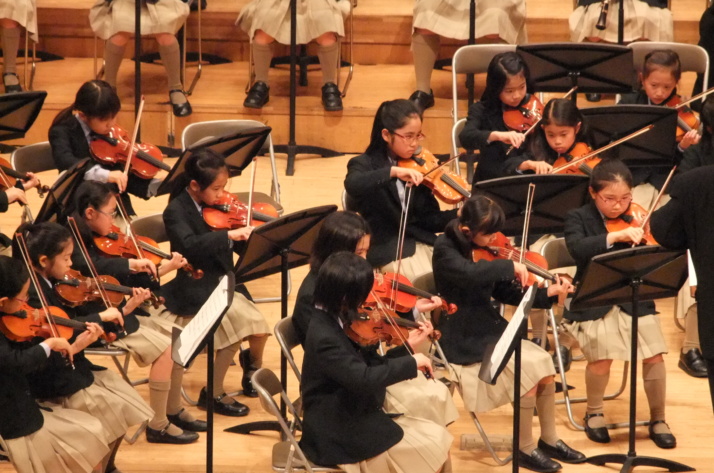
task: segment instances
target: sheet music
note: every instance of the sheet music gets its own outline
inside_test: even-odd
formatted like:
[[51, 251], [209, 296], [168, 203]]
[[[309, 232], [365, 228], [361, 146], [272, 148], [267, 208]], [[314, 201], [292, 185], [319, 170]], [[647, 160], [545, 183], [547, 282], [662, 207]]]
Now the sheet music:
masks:
[[687, 251], [688, 267], [689, 281], [689, 285], [692, 286], [697, 286], [697, 277], [690, 251], [688, 249]]

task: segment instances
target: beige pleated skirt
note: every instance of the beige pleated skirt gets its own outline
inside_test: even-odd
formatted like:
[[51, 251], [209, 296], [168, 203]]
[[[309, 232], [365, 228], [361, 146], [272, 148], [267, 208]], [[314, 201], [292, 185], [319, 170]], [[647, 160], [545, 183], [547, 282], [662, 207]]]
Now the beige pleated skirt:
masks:
[[[350, 0], [297, 0], [297, 44], [306, 44], [325, 33], [332, 32], [343, 38], [344, 34], [344, 21], [350, 13]], [[240, 12], [236, 23], [252, 40], [257, 30], [261, 30], [282, 44], [290, 44], [290, 0], [253, 0]]]
[[[461, 384], [463, 401], [467, 410], [477, 413], [485, 412], [514, 401], [514, 359], [512, 356], [494, 386], [479, 379], [478, 375], [481, 367], [481, 363], [469, 365], [451, 365]], [[534, 387], [542, 379], [555, 374], [555, 369], [550, 354], [538, 346], [527, 340], [521, 340], [521, 381], [520, 392], [522, 396]]]
[[[405, 276], [409, 281], [413, 282], [419, 277], [425, 274], [433, 272], [432, 260], [433, 252], [433, 247], [417, 241], [415, 250], [415, 254], [407, 258], [403, 258], [401, 262], [399, 273]], [[378, 269], [379, 271], [397, 273], [397, 262], [392, 262]]]
[[[591, 321], [564, 323], [565, 328], [575, 336], [587, 361], [592, 362], [602, 360], [616, 360], [629, 361], [630, 357], [632, 317], [621, 310], [619, 306], [614, 306], [603, 318]], [[661, 330], [659, 317], [652, 315], [638, 317], [638, 359], [642, 360], [667, 352], [667, 347]]]
[[347, 473], [434, 473], [440, 470], [448, 458], [449, 450], [453, 441], [451, 434], [443, 427], [428, 420], [407, 416], [401, 416], [393, 420], [404, 430], [404, 436], [401, 441], [382, 454], [364, 461], [354, 464], [338, 465]]
[[[476, 39], [488, 36], [498, 36], [503, 42], [511, 44], [521, 44], [527, 42], [526, 23], [526, 0], [478, 0], [476, 4]], [[469, 36], [469, 20], [470, 0], [416, 0], [414, 8], [414, 14], [413, 27], [426, 29], [444, 37], [462, 40], [467, 40]]]
[[138, 319], [140, 327], [137, 331], [119, 340], [114, 341], [111, 345], [127, 350], [132, 356], [135, 362], [141, 367], [148, 366], [158, 359], [164, 351], [171, 346], [171, 333], [172, 329], [175, 325], [163, 318], [156, 316], [147, 317], [139, 315]]
[[[262, 313], [257, 309], [256, 305], [241, 294], [236, 292], [233, 298], [232, 304], [223, 318], [220, 325], [216, 331], [214, 339], [214, 346], [216, 350], [225, 348], [236, 343], [243, 341], [250, 335], [263, 334], [270, 334], [271, 330], [266, 321]], [[179, 316], [172, 313], [168, 310], [164, 308], [161, 312], [151, 312], [165, 320], [180, 327], [186, 327], [192, 318]]]
[[109, 451], [102, 424], [96, 418], [82, 411], [67, 409], [55, 404], [45, 403], [45, 407], [51, 408], [52, 412], [42, 411], [44, 422], [42, 429], [27, 436], [4, 441], [10, 460], [18, 473], [89, 473]]
[[394, 384], [388, 387], [384, 405], [385, 410], [390, 413], [400, 413], [409, 416], [429, 420], [441, 426], [446, 426], [458, 419], [458, 411], [448, 387], [442, 382], [437, 380], [427, 380], [420, 372], [416, 378]]
[[124, 435], [130, 427], [149, 420], [154, 417], [154, 412], [133, 387], [127, 383], [118, 375], [111, 371], [94, 371], [94, 383], [88, 387], [79, 391], [71, 396], [57, 400], [66, 408], [79, 410], [89, 414], [99, 420], [103, 427], [107, 440], [111, 442]]
[[37, 17], [36, 0], [0, 0], [0, 18], [13, 20], [17, 22], [22, 26], [30, 33], [31, 37], [34, 42], [38, 41]]
[[[113, 0], [109, 2], [98, 0], [90, 10], [89, 15], [90, 25], [95, 34], [102, 39], [107, 40], [117, 33], [122, 32], [135, 33], [135, 0]], [[163, 33], [176, 34], [183, 25], [189, 14], [189, 4], [181, 0], [161, 0], [154, 4], [147, 4], [143, 1], [141, 19], [141, 35], [153, 35]]]
[[[624, 15], [625, 19], [624, 36], [624, 42], [631, 42], [640, 39], [668, 42], [673, 41], [673, 19], [671, 11], [665, 8], [652, 7], [643, 1], [637, 0], [624, 0]], [[580, 42], [590, 38], [598, 38], [603, 41], [617, 43], [618, 37], [617, 27], [619, 3], [611, 2], [607, 18], [607, 26], [605, 30], [598, 30], [595, 26], [599, 18], [601, 10], [600, 1], [587, 6], [580, 6], [574, 10], [569, 19], [569, 24], [572, 42]]]

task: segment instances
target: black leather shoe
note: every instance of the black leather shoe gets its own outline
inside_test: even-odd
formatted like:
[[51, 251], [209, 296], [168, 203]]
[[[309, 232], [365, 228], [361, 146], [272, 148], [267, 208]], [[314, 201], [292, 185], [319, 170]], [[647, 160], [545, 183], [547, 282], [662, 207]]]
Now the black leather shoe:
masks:
[[519, 462], [519, 466], [534, 471], [544, 473], [554, 473], [562, 469], [562, 465], [546, 456], [539, 448], [535, 448], [530, 456], [519, 450], [518, 454]]
[[181, 444], [186, 444], [194, 442], [200, 437], [197, 433], [184, 431], [178, 435], [172, 435], [168, 433], [167, 429], [157, 430], [151, 428], [147, 426], [146, 431], [146, 438], [149, 443]]
[[433, 107], [435, 103], [434, 98], [433, 91], [430, 91], [430, 93], [426, 93], [417, 89], [408, 99], [413, 102], [422, 113], [427, 109]]
[[169, 99], [172, 105], [173, 113], [176, 117], [184, 117], [188, 116], [192, 114], [192, 108], [187, 98], [184, 103], [178, 104], [173, 102], [171, 98], [171, 93], [179, 92], [185, 95], [185, 91], [178, 89], [173, 89], [169, 91]]
[[588, 420], [593, 417], [604, 417], [604, 413], [600, 413], [588, 414], [586, 413], [584, 420], [585, 427], [585, 431], [588, 438], [593, 441], [599, 443], [609, 443], [611, 440], [608, 431], [606, 427], [591, 428], [588, 423]]
[[335, 83], [329, 82], [322, 86], [322, 102], [323, 106], [326, 111], [342, 111], [343, 109], [341, 94], [338, 87]]
[[269, 87], [264, 81], [256, 81], [249, 90], [246, 98], [244, 101], [243, 106], [247, 108], [260, 109], [269, 101]]
[[[222, 415], [234, 417], [242, 417], [248, 415], [250, 410], [249, 407], [235, 400], [230, 404], [226, 404], [220, 401], [226, 396], [226, 392], [214, 398], [213, 401], [214, 412]], [[207, 410], [207, 397], [205, 388], [202, 388], [199, 398], [198, 405], [198, 409]]]
[[182, 429], [193, 432], [203, 432], [207, 431], [207, 422], [202, 420], [197, 419], [192, 421], [186, 421], [181, 419], [180, 414], [185, 409], [181, 409], [178, 414], [172, 415], [167, 415], [168, 420], [173, 424]]
[[[535, 344], [540, 347], [544, 347], [542, 345], [542, 339], [538, 337], [536, 337], [531, 339], [531, 342]], [[544, 350], [549, 351], [551, 350], [551, 346], [549, 340], [550, 339], [546, 339], [545, 346]]]
[[576, 464], [585, 462], [587, 458], [584, 454], [570, 447], [561, 440], [557, 441], [555, 447], [548, 444], [541, 439], [539, 439], [538, 448], [540, 450], [549, 457], [566, 463]]
[[649, 436], [652, 441], [660, 448], [665, 449], [671, 449], [676, 447], [676, 439], [673, 434], [669, 433], [655, 433], [653, 429], [655, 425], [662, 423], [667, 425], [664, 420], [651, 421], [649, 428]]
[[256, 367], [252, 366], [250, 351], [246, 349], [239, 352], [239, 363], [243, 370], [243, 375], [241, 383], [242, 384], [243, 394], [248, 397], [254, 398], [258, 397], [258, 393], [253, 387], [251, 379], [253, 372], [258, 371]]
[[[560, 345], [559, 349], [561, 356], [565, 372], [568, 372], [570, 369], [572, 361], [572, 353], [570, 349], [562, 345]], [[557, 355], [553, 353], [553, 362], [555, 367], [556, 373], [559, 373], [559, 365], [557, 361]]]
[[[3, 73], [3, 80], [5, 91], [5, 93], [18, 93], [24, 91], [19, 83], [19, 78], [16, 73]], [[8, 76], [13, 76], [17, 79], [18, 83], [16, 84], [8, 85], [5, 79]]]
[[586, 96], [586, 100], [589, 102], [599, 102], [601, 99], [601, 94], [599, 93], [587, 93]]
[[680, 357], [678, 367], [691, 376], [699, 378], [703, 378], [708, 376], [707, 366], [700, 350], [696, 348], [693, 348], [685, 353], [680, 353]]

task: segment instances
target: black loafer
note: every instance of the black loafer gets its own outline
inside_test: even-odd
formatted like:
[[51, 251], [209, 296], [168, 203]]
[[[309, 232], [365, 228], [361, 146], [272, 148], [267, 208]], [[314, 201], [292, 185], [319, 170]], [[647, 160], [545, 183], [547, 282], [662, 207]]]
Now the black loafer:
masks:
[[184, 117], [188, 116], [192, 114], [192, 108], [187, 98], [184, 103], [178, 104], [174, 103], [171, 98], [171, 94], [177, 92], [184, 94], [185, 98], [185, 92], [180, 89], [174, 89], [169, 91], [169, 99], [171, 103], [173, 111], [174, 116], [179, 117]]
[[[235, 400], [230, 404], [226, 404], [220, 401], [227, 396], [225, 392], [213, 399], [213, 407], [215, 413], [232, 417], [242, 417], [247, 415], [250, 411], [249, 407]], [[198, 409], [207, 410], [207, 397], [205, 388], [202, 388], [199, 398], [198, 405]]]
[[585, 462], [587, 458], [584, 454], [570, 447], [561, 440], [557, 441], [555, 447], [548, 444], [541, 439], [539, 439], [538, 448], [540, 450], [549, 457], [566, 463], [576, 464]]
[[585, 429], [586, 434], [589, 439], [595, 442], [600, 443], [608, 443], [611, 441], [608, 430], [606, 427], [591, 428], [588, 423], [588, 420], [593, 417], [604, 417], [604, 413], [596, 413], [592, 414], [586, 414], [584, 419]]
[[649, 436], [652, 441], [660, 448], [665, 449], [671, 449], [676, 447], [676, 439], [673, 434], [669, 433], [655, 433], [653, 428], [656, 425], [661, 423], [667, 425], [664, 420], [651, 421], [649, 428]]
[[589, 102], [599, 102], [601, 99], [602, 98], [600, 93], [587, 93], [586, 96], [586, 100]]
[[700, 350], [696, 348], [692, 348], [685, 353], [680, 353], [680, 358], [678, 364], [679, 368], [692, 377], [703, 378], [708, 376], [707, 366]]
[[172, 415], [167, 415], [168, 420], [173, 424], [182, 429], [193, 432], [203, 432], [207, 431], [207, 422], [202, 420], [197, 419], [192, 421], [186, 421], [181, 419], [180, 414], [185, 409], [181, 409], [178, 414]]
[[178, 435], [172, 435], [168, 433], [167, 428], [160, 430], [153, 429], [147, 426], [146, 431], [146, 438], [149, 443], [181, 444], [187, 444], [195, 442], [199, 437], [198, 433], [184, 431]]
[[247, 108], [260, 109], [269, 101], [269, 87], [264, 81], [257, 81], [252, 86], [248, 92], [246, 99], [244, 101], [243, 106]]
[[562, 465], [546, 456], [539, 448], [535, 448], [530, 455], [528, 455], [521, 451], [518, 452], [519, 466], [534, 471], [544, 473], [554, 473], [562, 469]]
[[343, 109], [341, 94], [338, 87], [335, 83], [329, 82], [322, 86], [322, 102], [323, 106], [326, 111], [342, 111]]
[[435, 103], [434, 98], [433, 91], [430, 91], [430, 93], [426, 93], [417, 89], [408, 99], [413, 102], [422, 113], [427, 109], [434, 106]]
[[[16, 73], [3, 73], [3, 80], [5, 91], [5, 93], [9, 94], [10, 93], [18, 93], [24, 91], [19, 83], [19, 78]], [[7, 77], [8, 76], [13, 76], [17, 79], [18, 83], [19, 84], [14, 84], [8, 85], [5, 81], [5, 77]]]
[[[565, 372], [568, 372], [570, 369], [572, 361], [572, 353], [570, 349], [562, 345], [560, 345], [559, 349], [563, 364]], [[555, 367], [556, 373], [559, 373], [559, 365], [557, 359], [557, 355], [553, 353], [553, 362]]]
[[[531, 342], [538, 346], [543, 348], [542, 343], [542, 339], [538, 337], [536, 337], [531, 339]], [[546, 338], [544, 350], [549, 351], [551, 350], [551, 346], [548, 338], [547, 340]]]
[[243, 395], [253, 398], [258, 398], [258, 392], [254, 388], [252, 384], [251, 377], [254, 372], [258, 369], [253, 366], [249, 350], [245, 349], [240, 351], [239, 356], [239, 363], [243, 370], [243, 375], [241, 383], [243, 391]]

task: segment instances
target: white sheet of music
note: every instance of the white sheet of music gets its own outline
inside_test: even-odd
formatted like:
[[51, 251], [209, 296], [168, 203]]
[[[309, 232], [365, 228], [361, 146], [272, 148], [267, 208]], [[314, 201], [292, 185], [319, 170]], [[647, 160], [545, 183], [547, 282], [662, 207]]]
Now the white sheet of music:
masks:
[[689, 281], [689, 285], [692, 286], [697, 286], [697, 277], [691, 256], [691, 254], [689, 250], [687, 250], [688, 267]]

